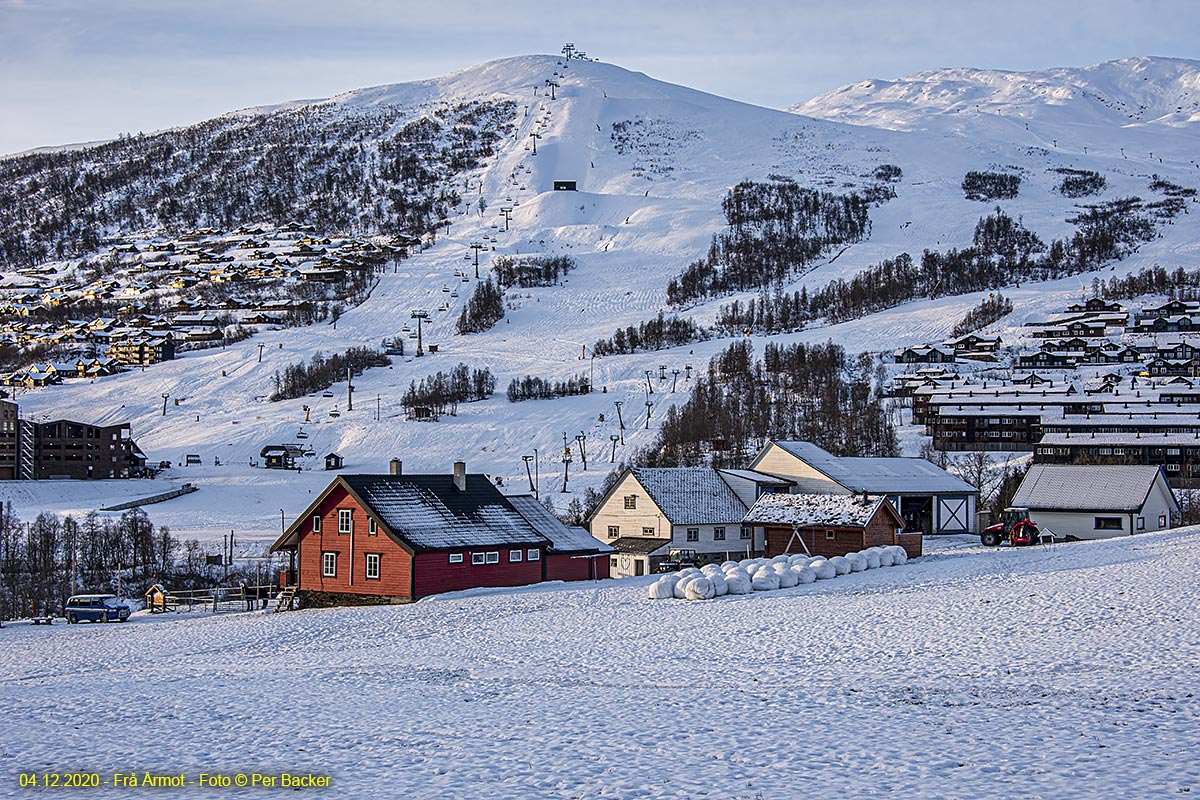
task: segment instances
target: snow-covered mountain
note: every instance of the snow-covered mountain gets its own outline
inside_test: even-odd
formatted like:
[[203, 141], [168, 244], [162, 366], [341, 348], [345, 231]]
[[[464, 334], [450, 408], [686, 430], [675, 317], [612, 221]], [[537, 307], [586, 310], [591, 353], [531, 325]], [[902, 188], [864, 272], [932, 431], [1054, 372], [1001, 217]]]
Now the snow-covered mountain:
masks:
[[[230, 530], [265, 538], [278, 529], [280, 512], [298, 513], [327, 476], [315, 471], [285, 475], [248, 467], [265, 444], [293, 441], [302, 427], [317, 457], [336, 450], [352, 472], [382, 471], [394, 455], [410, 471], [444, 471], [459, 458], [519, 489], [527, 486], [523, 455], [539, 452], [542, 491], [562, 499], [562, 436], [587, 435], [590, 469], [583, 474], [577, 450], [568, 483], [572, 493], [599, 484], [617, 431], [614, 401], [624, 402], [625, 444], [616, 446], [617, 460], [651, 441], [667, 407], [686, 398], [686, 381], [672, 394], [670, 369], [700, 369], [730, 341], [716, 339], [649, 353], [580, 359], [597, 339], [666, 311], [667, 282], [704, 253], [724, 223], [721, 204], [732, 185], [788, 177], [803, 186], [839, 193], [877, 188], [879, 166], [900, 167], [894, 198], [870, 208], [871, 230], [866, 240], [827, 253], [781, 288], [817, 288], [899, 254], [968, 246], [978, 219], [998, 204], [1046, 240], [1070, 235], [1078, 205], [1134, 196], [1159, 199], [1149, 186], [1155, 174], [1184, 186], [1200, 186], [1194, 158], [1197, 62], [1138, 58], [1090, 68], [1024, 74], [944, 70], [890, 83], [857, 84], [787, 111], [767, 109], [664, 83], [610, 64], [525, 55], [486, 64], [434, 80], [365, 89], [330, 98], [240, 111], [182, 132], [213, 152], [138, 183], [149, 194], [169, 192], [208, 163], [221, 163], [231, 180], [205, 184], [228, 205], [229, 222], [280, 223], [294, 213], [285, 203], [273, 217], [248, 189], [270, 144], [260, 134], [305, 119], [303, 161], [346, 183], [385, 199], [396, 186], [378, 166], [386, 147], [416, 146], [395, 135], [429, 115], [439, 119], [440, 142], [466, 135], [472, 103], [488, 107], [495, 140], [461, 164], [446, 149], [435, 183], [425, 187], [449, 220], [432, 246], [383, 275], [366, 301], [331, 324], [269, 332], [223, 349], [201, 351], [137, 372], [21, 394], [23, 414], [128, 423], [153, 462], [199, 452], [206, 466], [172, 469], [167, 479], [195, 481], [202, 491], [155, 507], [153, 517], [184, 537]], [[270, 404], [275, 373], [290, 364], [399, 335], [413, 308], [430, 311], [425, 340], [440, 346], [435, 356], [403, 359], [355, 378], [354, 411], [346, 409], [344, 381], [331, 394]], [[982, 297], [977, 293], [917, 301], [869, 317], [772, 338], [778, 341], [839, 342], [854, 351], [879, 351], [941, 339]], [[508, 290], [505, 321], [485, 333], [457, 335], [453, 324], [475, 284], [469, 244], [486, 240], [484, 257], [535, 253], [572, 256], [578, 265], [559, 286]], [[461, 362], [490, 368], [497, 376], [498, 394], [433, 423], [403, 420], [398, 399], [411, 382]], [[1198, 214], [1162, 223], [1161, 235], [1104, 272], [1200, 266]], [[1021, 325], [1073, 301], [1096, 273], [1005, 289], [1016, 311], [988, 331], [1019, 338]], [[503, 392], [511, 378], [531, 375], [556, 380], [592, 372], [597, 390], [583, 397], [508, 403]], [[997, 170], [1022, 176], [1017, 197], [988, 203], [964, 199], [961, 183], [970, 170]], [[30, 486], [5, 484], [0, 499], [16, 497], [19, 510], [91, 508], [90, 500], [59, 498]], [[1061, 168], [1103, 173], [1106, 188], [1081, 202], [1060, 193]], [[358, 198], [352, 220], [355, 234], [396, 233], [387, 213]], [[709, 324], [724, 302], [758, 296], [754, 290], [693, 304], [680, 313]], [[299, 179], [289, 185], [305, 211], [337, 206]], [[645, 406], [646, 371], [667, 367], [667, 381], [656, 380], [648, 427]], [[98, 171], [107, 151], [85, 149], [70, 153]], [[18, 197], [37, 177], [33, 162], [8, 189]], [[95, 201], [108, 209], [121, 206], [119, 186]], [[129, 154], [156, 146], [155, 135], [125, 145]], [[553, 191], [555, 180], [575, 180], [579, 191]], [[337, 142], [327, 137], [361, 123], [353, 135]], [[162, 414], [162, 393], [181, 401]], [[513, 208], [507, 226], [498, 209]]]

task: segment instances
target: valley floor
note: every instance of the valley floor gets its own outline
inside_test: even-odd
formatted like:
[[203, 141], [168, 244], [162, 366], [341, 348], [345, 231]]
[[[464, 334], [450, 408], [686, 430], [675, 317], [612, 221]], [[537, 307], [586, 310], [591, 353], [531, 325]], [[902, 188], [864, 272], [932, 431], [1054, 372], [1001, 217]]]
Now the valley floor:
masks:
[[[18, 773], [94, 769], [105, 782], [115, 773], [309, 773], [332, 776], [331, 788], [305, 792], [326, 797], [505, 798], [819, 798], [871, 797], [974, 798], [1161, 797], [1200, 789], [1200, 700], [1195, 696], [1200, 665], [1200, 528], [1123, 539], [988, 551], [964, 538], [931, 540], [928, 555], [908, 564], [790, 589], [697, 603], [646, 600], [649, 578], [449, 595], [406, 606], [207, 616], [186, 614], [122, 625], [6, 626], [0, 651], [0, 796], [49, 796], [18, 787]], [[286, 790], [203, 790], [192, 785], [160, 796], [273, 797]], [[129, 797], [148, 790], [100, 786], [100, 790], [55, 790], [57, 797]]]

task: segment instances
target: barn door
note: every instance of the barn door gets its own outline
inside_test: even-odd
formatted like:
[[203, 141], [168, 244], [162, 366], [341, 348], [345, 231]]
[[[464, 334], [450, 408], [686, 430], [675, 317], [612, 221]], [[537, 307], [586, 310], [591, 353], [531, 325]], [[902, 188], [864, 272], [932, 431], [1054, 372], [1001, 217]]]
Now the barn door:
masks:
[[966, 497], [938, 497], [938, 505], [939, 533], [964, 533], [969, 530], [968, 519], [968, 501]]

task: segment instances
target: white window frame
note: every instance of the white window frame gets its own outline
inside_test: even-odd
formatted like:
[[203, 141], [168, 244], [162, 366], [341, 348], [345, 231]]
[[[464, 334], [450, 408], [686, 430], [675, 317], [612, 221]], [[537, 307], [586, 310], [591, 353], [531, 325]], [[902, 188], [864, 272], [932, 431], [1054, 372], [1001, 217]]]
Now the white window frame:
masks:
[[753, 528], [750, 526], [741, 526], [739, 536], [741, 540], [751, 540], [753, 537]]
[[609, 539], [615, 538], [619, 538], [619, 525], [608, 525], [607, 528], [607, 535]]
[[699, 528], [686, 528], [686, 542], [699, 542]]
[[518, 563], [523, 561], [523, 551], [519, 548], [514, 550], [509, 550], [508, 555], [508, 559], [509, 563]]
[[499, 563], [499, 551], [489, 551], [485, 553], [485, 563], [489, 565]]
[[726, 537], [725, 527], [721, 526], [717, 526], [719, 527], [714, 527], [714, 531], [713, 535], [714, 541], [724, 541]]
[[464, 553], [450, 553], [448, 557], [448, 563], [453, 564], [460, 564], [464, 562]]
[[338, 509], [338, 534], [349, 534], [353, 532], [353, 511], [350, 509]]
[[368, 517], [368, 535], [375, 536], [378, 532], [378, 525], [374, 517]]
[[656, 531], [655, 528], [647, 526], [643, 526], [642, 531], [642, 536], [650, 536], [652, 537], [656, 535]]
[[312, 533], [320, 533], [322, 524], [322, 517], [318, 514], [314, 514], [312, 518]]
[[379, 580], [381, 571], [381, 554], [377, 553], [367, 553], [365, 556], [365, 564], [364, 575], [367, 580]]
[[836, 540], [836, 531], [827, 529], [825, 532], [825, 536], [826, 540]]
[[322, 552], [322, 577], [329, 578], [333, 578], [337, 577], [337, 552], [329, 551]]
[[526, 553], [526, 561], [541, 561], [541, 550], [534, 548], [529, 548]]
[[486, 565], [486, 554], [482, 552], [473, 552], [471, 555], [471, 562], [472, 566]]
[[632, 495], [627, 495], [623, 498], [625, 510], [636, 510], [637, 494]]

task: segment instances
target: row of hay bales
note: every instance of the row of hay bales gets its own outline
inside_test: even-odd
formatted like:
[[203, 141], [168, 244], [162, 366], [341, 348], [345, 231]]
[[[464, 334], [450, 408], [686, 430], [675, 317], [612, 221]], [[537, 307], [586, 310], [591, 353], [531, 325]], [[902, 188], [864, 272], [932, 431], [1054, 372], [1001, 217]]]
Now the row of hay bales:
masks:
[[770, 559], [752, 558], [737, 562], [727, 561], [720, 565], [707, 565], [702, 568], [689, 567], [675, 573], [665, 574], [649, 587], [649, 599], [668, 599], [705, 600], [729, 594], [749, 594], [756, 591], [770, 591], [830, 579], [853, 572], [904, 564], [907, 560], [907, 553], [902, 546], [890, 545], [869, 548], [865, 550], [829, 558], [804, 555], [781, 555]]

